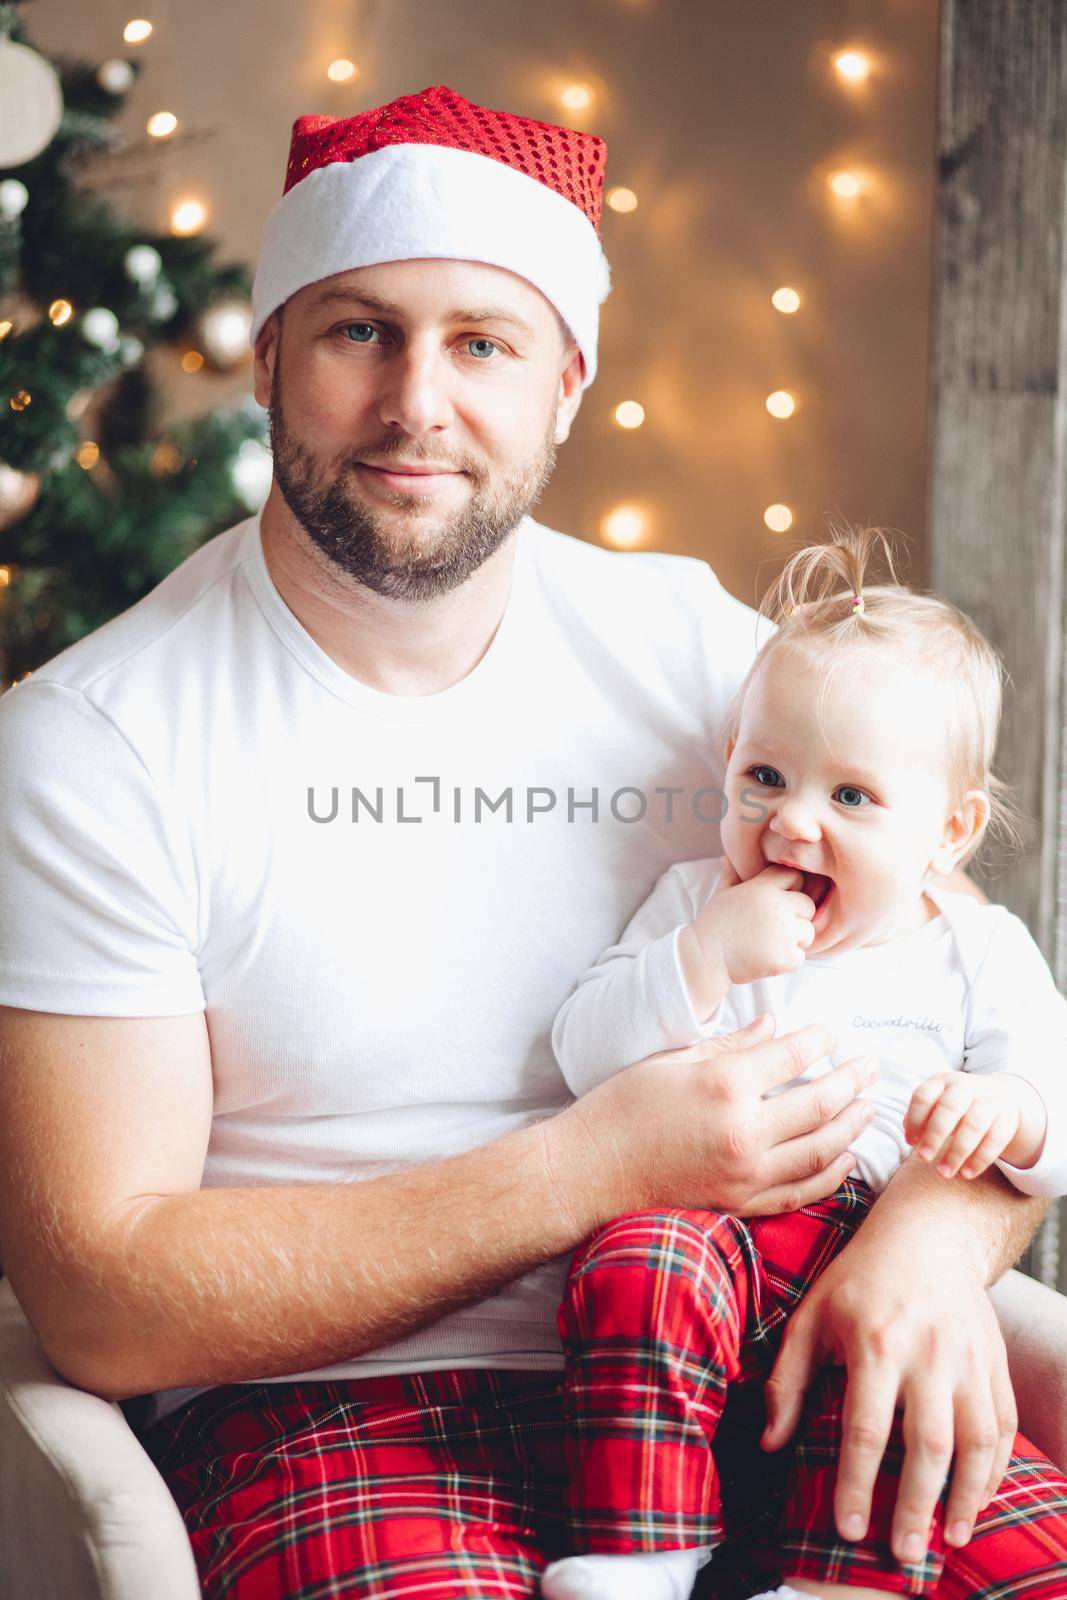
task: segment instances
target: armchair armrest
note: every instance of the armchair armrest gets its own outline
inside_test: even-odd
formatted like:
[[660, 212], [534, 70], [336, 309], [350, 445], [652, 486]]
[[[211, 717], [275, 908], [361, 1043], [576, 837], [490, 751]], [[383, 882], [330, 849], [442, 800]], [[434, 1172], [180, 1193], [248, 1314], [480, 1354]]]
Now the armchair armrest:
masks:
[[1067, 1471], [1067, 1297], [1016, 1270], [1010, 1270], [989, 1290], [1007, 1345], [1010, 1371], [1019, 1414], [1019, 1429], [1054, 1463]]
[[177, 1507], [164, 1482], [117, 1405], [67, 1384], [47, 1362], [7, 1280], [0, 1282], [0, 1593], [46, 1600], [194, 1600], [201, 1594], [189, 1539]]

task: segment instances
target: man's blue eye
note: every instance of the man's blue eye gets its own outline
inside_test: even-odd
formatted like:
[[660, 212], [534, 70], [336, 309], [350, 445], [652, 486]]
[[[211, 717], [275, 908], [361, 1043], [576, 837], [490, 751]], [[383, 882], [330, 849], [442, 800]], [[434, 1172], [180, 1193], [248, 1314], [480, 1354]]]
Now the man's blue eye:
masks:
[[774, 787], [782, 784], [781, 777], [774, 768], [764, 765], [758, 765], [749, 770], [757, 783], [763, 786]]
[[493, 341], [485, 338], [475, 338], [467, 341], [468, 350], [479, 359], [484, 359], [498, 353], [498, 348]]
[[355, 333], [355, 337], [350, 339], [349, 342], [358, 343], [369, 343], [377, 331], [371, 325], [363, 323], [355, 323], [346, 326], [343, 331], [347, 335]]
[[870, 803], [870, 797], [862, 790], [854, 786], [840, 786], [836, 792], [842, 804], [849, 808], [859, 809]]

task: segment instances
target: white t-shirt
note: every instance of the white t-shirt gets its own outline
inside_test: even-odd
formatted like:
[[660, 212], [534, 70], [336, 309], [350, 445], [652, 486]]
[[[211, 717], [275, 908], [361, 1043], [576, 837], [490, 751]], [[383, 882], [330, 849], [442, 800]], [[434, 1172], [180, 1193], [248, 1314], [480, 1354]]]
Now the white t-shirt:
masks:
[[618, 941], [603, 952], [562, 1007], [553, 1028], [553, 1047], [567, 1083], [578, 1097], [638, 1059], [743, 1027], [765, 1012], [774, 1017], [778, 1036], [814, 1022], [826, 1023], [837, 1041], [835, 1050], [779, 1092], [786, 1092], [859, 1055], [877, 1057], [881, 1076], [863, 1094], [876, 1108], [875, 1119], [850, 1148], [857, 1158], [855, 1174], [880, 1193], [910, 1151], [903, 1134], [904, 1116], [917, 1084], [946, 1070], [1015, 1074], [1032, 1083], [1044, 1100], [1049, 1123], [1039, 1162], [1022, 1170], [1002, 1160], [996, 1163], [1020, 1191], [1049, 1198], [1067, 1193], [1067, 1005], [1024, 922], [1000, 905], [984, 905], [969, 895], [928, 889], [940, 913], [903, 939], [848, 951], [811, 956], [794, 972], [731, 987], [714, 1015], [702, 1024], [693, 1011], [678, 955], [678, 934], [704, 907], [719, 878], [722, 857], [676, 864], [666, 871]]
[[[202, 1186], [364, 1179], [472, 1148], [557, 1111], [572, 1099], [550, 1049], [551, 1021], [575, 982], [672, 861], [719, 851], [723, 714], [768, 629], [696, 559], [608, 552], [525, 521], [519, 530], [510, 602], [486, 654], [461, 682], [430, 697], [392, 697], [354, 679], [317, 645], [279, 596], [263, 558], [258, 515], [207, 542], [134, 607], [56, 657], [0, 699], [0, 1003], [50, 1012], [135, 1017], [207, 1011], [214, 1082], [214, 1115]], [[362, 1376], [461, 1365], [556, 1369], [563, 1361], [554, 1319], [566, 1261], [560, 1260], [392, 1345], [304, 1376]], [[196, 1391], [168, 1390], [156, 1403], [160, 1413]]]

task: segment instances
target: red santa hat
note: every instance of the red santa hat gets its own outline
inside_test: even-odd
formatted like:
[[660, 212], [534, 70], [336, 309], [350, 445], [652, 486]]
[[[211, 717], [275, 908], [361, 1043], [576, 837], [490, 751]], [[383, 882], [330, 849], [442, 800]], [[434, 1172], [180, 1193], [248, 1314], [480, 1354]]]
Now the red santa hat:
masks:
[[586, 386], [595, 376], [599, 308], [610, 287], [608, 264], [599, 239], [606, 146], [599, 137], [476, 105], [440, 84], [353, 117], [302, 116], [294, 123], [284, 192], [267, 219], [253, 291], [252, 346], [270, 313], [300, 288], [346, 270], [395, 260], [441, 258], [477, 261], [505, 268], [527, 279], [555, 306], [583, 354]]

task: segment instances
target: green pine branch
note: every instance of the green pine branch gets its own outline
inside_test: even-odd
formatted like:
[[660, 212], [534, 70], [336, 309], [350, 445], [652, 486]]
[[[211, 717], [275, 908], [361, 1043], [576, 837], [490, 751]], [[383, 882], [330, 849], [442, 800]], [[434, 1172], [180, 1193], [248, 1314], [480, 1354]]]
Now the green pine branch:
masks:
[[[251, 296], [251, 275], [243, 263], [217, 263], [212, 239], [143, 232], [123, 217], [88, 181], [126, 154], [115, 120], [124, 100], [102, 89], [92, 62], [56, 59], [66, 107], [51, 145], [31, 161], [0, 173], [25, 185], [29, 198], [19, 218], [0, 222], [0, 314], [16, 324], [0, 344], [0, 463], [40, 477], [37, 502], [13, 527], [0, 527], [0, 561], [10, 580], [0, 591], [0, 690], [141, 598], [204, 541], [249, 512], [234, 483], [234, 465], [245, 440], [265, 441], [265, 416], [251, 401], [169, 428], [143, 355], [158, 347], [194, 344], [198, 320], [217, 300]], [[116, 316], [124, 343], [113, 351], [88, 341], [81, 330], [81, 315], [102, 306]], [[131, 278], [125, 261], [132, 247], [148, 244], [163, 262], [158, 280], [146, 285]], [[100, 460], [78, 462], [85, 394], [95, 396], [92, 429]], [[0, 4], [0, 31], [33, 48], [15, 8]], [[47, 311], [60, 298], [75, 307], [69, 322], [54, 327]], [[28, 305], [39, 320], [26, 319]]]

